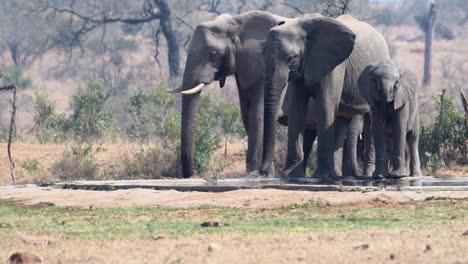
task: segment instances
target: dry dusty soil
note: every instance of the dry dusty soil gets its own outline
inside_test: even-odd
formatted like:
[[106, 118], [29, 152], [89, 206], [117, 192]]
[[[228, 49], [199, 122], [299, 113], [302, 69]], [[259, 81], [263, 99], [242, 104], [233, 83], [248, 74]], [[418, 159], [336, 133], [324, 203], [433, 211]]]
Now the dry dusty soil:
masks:
[[[15, 252], [29, 252], [43, 258], [45, 263], [454, 263], [468, 263], [468, 192], [394, 192], [384, 191], [363, 193], [357, 192], [316, 192], [264, 189], [242, 190], [218, 193], [163, 191], [138, 189], [107, 191], [65, 190], [29, 186], [21, 188], [0, 187], [0, 201], [35, 210], [43, 206], [62, 206], [84, 212], [106, 210], [110, 208], [155, 207], [159, 206], [173, 208], [175, 214], [181, 208], [192, 208], [189, 213], [182, 214], [174, 221], [202, 221], [210, 218], [214, 211], [209, 208], [227, 208], [238, 213], [246, 213], [243, 219], [248, 222], [286, 209], [293, 213], [302, 212], [307, 218], [307, 210], [316, 214], [342, 214], [343, 219], [360, 210], [380, 210], [391, 212], [415, 210], [415, 217], [420, 217], [421, 211], [427, 210], [428, 217], [440, 222], [414, 228], [410, 226], [389, 229], [375, 227], [340, 230], [306, 230], [302, 232], [274, 231], [242, 234], [242, 230], [231, 233], [215, 232], [204, 235], [174, 236], [158, 236], [148, 239], [110, 239], [94, 240], [71, 238], [64, 236], [46, 234], [39, 235], [21, 231], [2, 230], [0, 217], [0, 261], [5, 260]], [[445, 207], [457, 208], [457, 214], [436, 213]], [[221, 223], [236, 217], [218, 215], [216, 219]], [[301, 208], [301, 204], [312, 202], [321, 206]], [[137, 221], [152, 221], [148, 215], [142, 214]], [[300, 221], [299, 217], [290, 221]], [[19, 212], [18, 221], [22, 219]]]

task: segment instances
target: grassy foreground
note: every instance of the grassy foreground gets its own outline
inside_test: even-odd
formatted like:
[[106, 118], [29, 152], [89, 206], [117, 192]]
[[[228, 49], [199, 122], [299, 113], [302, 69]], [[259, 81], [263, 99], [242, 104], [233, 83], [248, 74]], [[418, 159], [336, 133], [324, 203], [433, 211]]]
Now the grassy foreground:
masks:
[[[330, 232], [372, 230], [378, 231], [395, 230], [414, 230], [431, 229], [436, 227], [455, 226], [466, 227], [468, 223], [468, 210], [467, 201], [459, 201], [455, 203], [440, 201], [434, 201], [417, 204], [390, 206], [380, 208], [360, 207], [332, 207], [313, 202], [272, 210], [252, 210], [207, 207], [191, 208], [138, 208], [116, 209], [94, 209], [84, 210], [44, 205], [34, 206], [25, 206], [0, 201], [0, 234], [6, 235], [20, 233], [34, 235], [48, 235], [62, 237], [70, 239], [100, 241], [105, 240], [151, 240], [158, 236], [177, 238], [203, 237], [208, 236], [269, 234], [273, 235], [306, 233], [313, 232]], [[218, 227], [202, 227], [200, 224], [206, 221], [212, 221], [220, 223]]]

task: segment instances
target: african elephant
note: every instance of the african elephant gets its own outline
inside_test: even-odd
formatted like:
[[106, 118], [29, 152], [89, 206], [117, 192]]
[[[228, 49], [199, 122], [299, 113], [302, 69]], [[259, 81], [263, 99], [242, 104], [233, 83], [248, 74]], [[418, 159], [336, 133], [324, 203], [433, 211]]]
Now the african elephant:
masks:
[[[401, 178], [409, 175], [414, 176], [421, 176], [420, 164], [418, 148], [419, 134], [419, 109], [417, 92], [418, 88], [418, 81], [416, 75], [411, 71], [395, 64], [389, 60], [381, 63], [368, 65], [362, 73], [359, 79], [359, 85], [362, 96], [367, 100], [371, 107], [372, 119], [372, 130], [375, 142], [376, 160], [376, 169], [373, 175], [374, 178], [383, 178], [389, 176], [393, 178]], [[387, 151], [385, 147], [390, 135], [392, 146], [388, 146], [391, 154], [391, 163], [392, 171], [388, 173]], [[409, 153], [409, 161], [407, 156], [405, 152]], [[409, 151], [406, 150], [408, 145]], [[410, 169], [408, 172], [408, 165]]]
[[[364, 131], [364, 115], [355, 115], [349, 121], [344, 117], [337, 117], [338, 119], [337, 126], [335, 126], [335, 146], [334, 163], [337, 176], [358, 176], [362, 175], [358, 168], [358, 161], [361, 161], [358, 157], [357, 149], [358, 139]], [[316, 108], [316, 103], [313, 98], [309, 98], [307, 106], [307, 111], [304, 135], [299, 141], [303, 140], [303, 151], [304, 155], [302, 161], [303, 172], [305, 172], [312, 148], [312, 146], [316, 138], [317, 129], [317, 125], [316, 121], [319, 114]], [[287, 88], [283, 90], [279, 105], [278, 121], [281, 125], [288, 126], [289, 106], [291, 102], [291, 96], [294, 89], [294, 83], [290, 83]], [[345, 171], [343, 167], [345, 166], [344, 162], [349, 163], [349, 169]], [[366, 158], [362, 154], [362, 163], [366, 162]], [[297, 145], [289, 146], [290, 147], [294, 147]], [[346, 149], [344, 144], [346, 141]], [[285, 174], [289, 174], [286, 170]], [[301, 163], [301, 160], [296, 161]], [[289, 175], [289, 177], [295, 177], [290, 175]], [[303, 175], [298, 175], [299, 177]]]
[[369, 106], [359, 94], [357, 81], [363, 69], [370, 64], [389, 59], [388, 48], [385, 40], [373, 27], [348, 15], [341, 16], [336, 19], [324, 17], [318, 14], [308, 14], [301, 17], [283, 22], [269, 31], [264, 51], [266, 70], [265, 76], [264, 131], [264, 142], [263, 159], [260, 171], [265, 175], [272, 162], [275, 142], [275, 122], [278, 109], [278, 101], [282, 91], [288, 82], [295, 84], [289, 109], [288, 144], [288, 155], [285, 171], [286, 176], [295, 177], [303, 176], [302, 169], [297, 169], [302, 160], [299, 142], [303, 135], [305, 126], [307, 101], [311, 96], [315, 99], [318, 113], [317, 125], [318, 145], [317, 153], [318, 165], [315, 175], [320, 178], [332, 178], [336, 176], [334, 160], [335, 148], [334, 128], [337, 124], [336, 117], [345, 117], [350, 118], [355, 115], [364, 114], [370, 110]]
[[[197, 104], [201, 90], [207, 85], [215, 81], [219, 81], [220, 86], [223, 87], [227, 76], [234, 75], [237, 83], [242, 120], [248, 136], [248, 147], [246, 161], [247, 171], [258, 170], [262, 159], [263, 130], [264, 74], [265, 70], [262, 52], [268, 31], [280, 22], [289, 19], [259, 11], [252, 11], [237, 16], [223, 15], [212, 21], [198, 25], [193, 34], [188, 52], [182, 87], [167, 92], [182, 92], [181, 157], [182, 173], [185, 178], [191, 177], [193, 173], [194, 155], [195, 124]], [[274, 169], [271, 163], [266, 170], [272, 173]]]

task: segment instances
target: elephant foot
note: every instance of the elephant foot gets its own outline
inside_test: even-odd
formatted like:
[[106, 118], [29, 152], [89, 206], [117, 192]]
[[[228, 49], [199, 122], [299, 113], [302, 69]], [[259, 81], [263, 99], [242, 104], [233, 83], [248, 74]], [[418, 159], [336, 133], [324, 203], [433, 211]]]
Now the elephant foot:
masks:
[[371, 166], [373, 167], [368, 167], [364, 173], [363, 176], [366, 177], [372, 177], [373, 174], [375, 170], [375, 166]]
[[388, 174], [387, 172], [383, 171], [377, 171], [376, 169], [372, 175], [372, 179], [381, 180], [386, 178]]
[[419, 177], [423, 176], [421, 171], [422, 170], [418, 169], [416, 170], [411, 174], [409, 175], [415, 177]]
[[296, 179], [299, 178], [305, 178], [305, 174], [304, 170], [302, 166], [297, 166], [294, 168], [289, 168], [284, 170], [283, 173], [283, 177], [286, 178]]
[[389, 178], [394, 179], [398, 179], [406, 177], [410, 176], [409, 175], [406, 171], [407, 170], [401, 169], [397, 170], [392, 170], [389, 175]]
[[316, 178], [318, 178], [322, 180], [335, 180], [337, 177], [335, 173], [331, 173], [330, 171], [323, 169], [319, 168], [321, 167], [319, 165], [314, 174], [315, 179]]

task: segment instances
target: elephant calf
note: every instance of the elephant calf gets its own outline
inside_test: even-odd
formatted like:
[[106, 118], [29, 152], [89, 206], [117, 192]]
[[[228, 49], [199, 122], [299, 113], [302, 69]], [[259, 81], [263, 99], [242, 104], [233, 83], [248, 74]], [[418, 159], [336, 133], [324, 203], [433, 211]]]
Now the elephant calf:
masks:
[[[418, 81], [414, 73], [397, 65], [390, 61], [386, 61], [382, 63], [368, 65], [361, 74], [358, 82], [361, 94], [368, 102], [371, 107], [372, 121], [372, 131], [374, 138], [376, 158], [376, 168], [373, 174], [373, 178], [383, 178], [389, 176], [392, 178], [401, 178], [409, 175], [414, 176], [421, 176], [419, 155], [418, 151], [419, 129], [419, 109], [417, 92], [418, 88]], [[391, 153], [391, 163], [392, 171], [388, 173], [388, 167], [386, 144], [386, 137], [392, 136], [392, 147], [389, 148]], [[406, 144], [409, 148], [409, 160], [410, 164], [407, 164], [405, 154]]]

